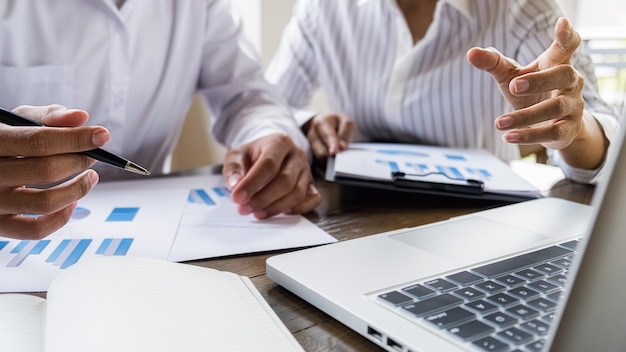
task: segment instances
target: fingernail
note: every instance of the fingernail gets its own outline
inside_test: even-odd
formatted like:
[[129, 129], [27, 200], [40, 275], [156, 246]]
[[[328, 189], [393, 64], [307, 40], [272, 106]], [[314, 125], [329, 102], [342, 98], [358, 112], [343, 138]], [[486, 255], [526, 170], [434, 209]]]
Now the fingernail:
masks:
[[524, 79], [519, 79], [515, 81], [515, 88], [516, 92], [514, 93], [521, 93], [525, 92], [529, 90], [529, 84], [528, 80]]
[[520, 137], [518, 133], [512, 132], [504, 135], [503, 138], [506, 142], [513, 143], [519, 142], [520, 141]]
[[93, 134], [92, 139], [92, 143], [97, 146], [101, 146], [105, 144], [108, 142], [109, 136], [107, 132], [102, 130], [99, 130]]
[[255, 212], [254, 215], [257, 219], [265, 219], [268, 215], [266, 211], [257, 211], [259, 212]]
[[316, 187], [312, 184], [309, 185], [308, 194], [311, 195], [317, 194], [319, 193]]
[[92, 187], [96, 185], [99, 181], [99, 176], [97, 172], [90, 172], [89, 175], [89, 180], [91, 184]]
[[500, 129], [504, 129], [509, 127], [513, 125], [514, 124], [514, 120], [512, 117], [508, 116], [503, 116], [497, 119], [497, 128]]
[[241, 179], [241, 175], [238, 173], [234, 173], [230, 175], [227, 180], [228, 186], [231, 190], [235, 187], [240, 180]]

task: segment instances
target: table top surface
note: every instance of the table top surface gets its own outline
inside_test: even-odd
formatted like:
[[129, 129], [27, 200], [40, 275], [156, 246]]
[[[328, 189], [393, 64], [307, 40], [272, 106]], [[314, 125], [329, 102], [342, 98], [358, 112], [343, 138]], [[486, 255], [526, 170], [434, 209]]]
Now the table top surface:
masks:
[[[322, 204], [305, 216], [313, 223], [340, 241], [352, 239], [406, 227], [413, 227], [507, 204], [508, 203], [437, 196], [426, 196], [418, 194], [348, 186], [343, 186], [319, 179], [315, 182], [323, 197]], [[280, 318], [294, 335], [306, 351], [382, 351], [382, 349], [269, 279], [266, 274], [265, 262], [268, 257], [292, 250], [270, 252], [193, 261], [188, 263], [232, 272], [249, 277]], [[554, 184], [549, 191], [542, 192], [544, 196], [563, 198], [589, 205], [593, 195], [594, 187], [563, 180]]]

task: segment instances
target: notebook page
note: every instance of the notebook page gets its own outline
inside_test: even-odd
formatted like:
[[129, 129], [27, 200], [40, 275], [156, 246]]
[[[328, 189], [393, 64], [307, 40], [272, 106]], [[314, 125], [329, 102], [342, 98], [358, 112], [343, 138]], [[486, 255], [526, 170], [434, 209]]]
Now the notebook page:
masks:
[[48, 294], [47, 345], [50, 352], [119, 351], [303, 351], [293, 337], [273, 314], [264, 300], [259, 301], [246, 282], [238, 275], [190, 265], [156, 260], [128, 257], [107, 257], [77, 265], [59, 276], [52, 285]]
[[30, 295], [20, 294], [2, 294], [0, 297], [0, 350], [5, 351], [36, 352], [44, 352], [44, 331], [46, 311], [46, 300], [42, 298]]

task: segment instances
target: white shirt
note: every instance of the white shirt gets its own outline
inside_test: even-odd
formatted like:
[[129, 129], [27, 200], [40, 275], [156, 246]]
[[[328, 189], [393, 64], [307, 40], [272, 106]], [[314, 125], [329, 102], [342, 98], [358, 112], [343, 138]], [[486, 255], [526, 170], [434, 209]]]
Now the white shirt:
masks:
[[[65, 0], [61, 1], [21, 0], [0, 0], [0, 106], [11, 109], [19, 105], [44, 105], [56, 103], [90, 112], [89, 125], [104, 125], [111, 133], [111, 140], [104, 148], [123, 156], [157, 173], [161, 172], [176, 143], [194, 92], [200, 92], [206, 99], [215, 119], [213, 131], [219, 141], [232, 148], [273, 132], [287, 132], [301, 147], [306, 148], [306, 141], [282, 99], [265, 79], [255, 49], [244, 36], [241, 21], [235, 14], [228, 0], [126, 0], [119, 9], [113, 0]], [[128, 173], [98, 162], [96, 166], [102, 179], [128, 177]]]
[[[466, 60], [466, 52], [472, 47], [493, 47], [525, 66], [549, 47], [554, 37], [554, 24], [561, 13], [556, 4], [549, 0], [439, 0], [433, 21], [424, 37], [415, 44], [405, 19], [395, 0], [301, 0], [297, 5], [294, 16], [287, 27], [277, 54], [267, 72], [268, 79], [276, 84], [292, 106], [299, 109], [306, 108], [318, 87], [324, 88], [332, 111], [346, 114], [354, 120], [357, 128], [357, 141], [390, 141], [470, 148], [483, 148], [508, 161], [519, 158], [519, 147], [502, 141], [502, 133], [494, 127], [494, 119], [512, 109], [489, 74], [475, 68]], [[618, 126], [608, 107], [599, 96], [590, 58], [578, 52], [572, 62], [585, 78], [584, 96], [586, 107], [602, 125], [610, 141], [616, 137]], [[584, 170], [571, 168], [560, 159], [557, 153], [550, 153], [552, 161], [560, 165], [568, 177], [583, 182], [588, 182], [597, 177], [598, 170]], [[312, 114], [301, 111], [298, 115], [301, 123]]]

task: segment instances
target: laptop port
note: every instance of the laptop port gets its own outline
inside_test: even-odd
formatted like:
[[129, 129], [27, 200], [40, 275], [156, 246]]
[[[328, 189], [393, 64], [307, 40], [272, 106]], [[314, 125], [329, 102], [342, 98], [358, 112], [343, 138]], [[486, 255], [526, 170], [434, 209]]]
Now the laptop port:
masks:
[[403, 346], [392, 339], [388, 337], [387, 340], [387, 345], [393, 349], [394, 350], [398, 351], [402, 351], [403, 350]]
[[367, 332], [368, 334], [378, 340], [381, 341], [383, 340], [383, 336], [380, 332], [369, 326], [368, 325]]

